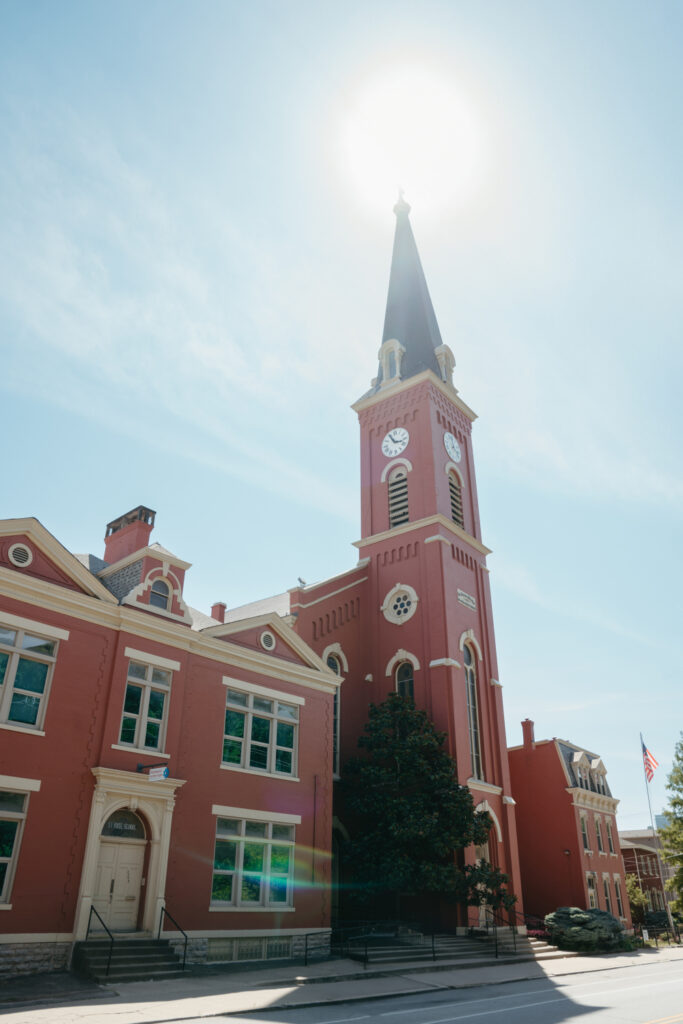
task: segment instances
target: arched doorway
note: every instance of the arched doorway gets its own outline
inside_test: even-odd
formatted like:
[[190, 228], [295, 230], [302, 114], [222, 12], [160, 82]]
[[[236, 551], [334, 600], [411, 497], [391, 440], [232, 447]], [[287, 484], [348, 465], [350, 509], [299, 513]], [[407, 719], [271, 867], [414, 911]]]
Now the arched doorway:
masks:
[[110, 815], [102, 828], [96, 874], [93, 905], [110, 930], [121, 932], [137, 930], [143, 871], [147, 841], [147, 833], [142, 819], [131, 810], [121, 809]]

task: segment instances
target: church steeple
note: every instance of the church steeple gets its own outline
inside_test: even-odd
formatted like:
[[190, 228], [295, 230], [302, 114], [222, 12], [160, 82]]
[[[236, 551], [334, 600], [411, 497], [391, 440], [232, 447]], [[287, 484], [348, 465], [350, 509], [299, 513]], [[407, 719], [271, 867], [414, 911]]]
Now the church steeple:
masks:
[[[377, 378], [377, 388], [395, 376], [404, 380], [426, 370], [432, 370], [439, 378], [449, 379], [442, 340], [409, 219], [410, 205], [404, 200], [402, 191], [394, 208], [396, 224], [379, 370]], [[398, 342], [398, 346], [394, 345], [385, 348], [388, 342]]]

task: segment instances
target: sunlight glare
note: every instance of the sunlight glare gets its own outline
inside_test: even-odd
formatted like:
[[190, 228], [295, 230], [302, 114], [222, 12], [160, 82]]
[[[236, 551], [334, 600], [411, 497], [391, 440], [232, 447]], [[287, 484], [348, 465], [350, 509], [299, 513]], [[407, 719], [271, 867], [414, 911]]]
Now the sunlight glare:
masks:
[[452, 81], [445, 75], [424, 67], [394, 69], [377, 74], [360, 86], [348, 109], [341, 136], [343, 170], [354, 190], [364, 202], [376, 209], [386, 210], [388, 198], [394, 199], [399, 187], [405, 190], [407, 202], [419, 204], [421, 212], [437, 209], [441, 212], [461, 203], [474, 186], [481, 148], [481, 135], [472, 112]]

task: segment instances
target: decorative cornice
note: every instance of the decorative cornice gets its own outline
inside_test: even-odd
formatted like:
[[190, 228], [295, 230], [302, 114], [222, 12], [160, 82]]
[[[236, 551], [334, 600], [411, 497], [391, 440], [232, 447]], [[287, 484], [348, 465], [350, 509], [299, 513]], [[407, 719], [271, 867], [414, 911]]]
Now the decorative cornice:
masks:
[[450, 667], [459, 668], [462, 666], [455, 659], [448, 657], [437, 659], [430, 661], [429, 668], [444, 667]]
[[615, 814], [620, 800], [579, 787], [570, 787], [566, 787], [566, 791], [571, 795], [573, 804], [581, 808], [597, 811], [603, 811]]
[[491, 550], [441, 513], [437, 513], [422, 519], [407, 523], [353, 542], [356, 547], [360, 549], [372, 544], [381, 542], [406, 533], [436, 525], [443, 527], [462, 541], [468, 544], [477, 552], [484, 555], [491, 555]]
[[[117, 603], [111, 604], [63, 587], [0, 567], [0, 596], [48, 609], [56, 613], [133, 635], [142, 639], [160, 643], [181, 651], [199, 655], [220, 663], [327, 693], [334, 693], [338, 686], [337, 679], [306, 644], [309, 662], [320, 667], [310, 668], [277, 658], [267, 653], [244, 647], [197, 632], [168, 620]], [[276, 632], [295, 647], [304, 643], [277, 615], [264, 618]], [[233, 625], [225, 623], [224, 629]]]
[[426, 370], [375, 393], [363, 396], [350, 407], [358, 413], [387, 400], [391, 400], [395, 395], [400, 394], [424, 382], [428, 382], [442, 394], [472, 422], [477, 418], [477, 414], [459, 398], [457, 390], [438, 378], [432, 370]]

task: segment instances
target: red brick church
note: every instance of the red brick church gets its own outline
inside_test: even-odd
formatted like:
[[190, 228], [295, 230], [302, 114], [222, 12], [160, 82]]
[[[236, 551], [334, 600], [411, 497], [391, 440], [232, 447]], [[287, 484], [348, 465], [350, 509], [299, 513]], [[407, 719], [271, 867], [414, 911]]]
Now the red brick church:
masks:
[[68, 552], [36, 518], [0, 522], [0, 961], [17, 969], [49, 969], [67, 964], [73, 944], [101, 922], [114, 932], [172, 932], [167, 910], [190, 936], [191, 954], [198, 959], [237, 960], [299, 955], [304, 941], [327, 941], [333, 910], [331, 891], [333, 830], [342, 837], [346, 823], [333, 815], [333, 786], [362, 731], [370, 702], [380, 703], [392, 690], [412, 697], [446, 735], [461, 783], [493, 821], [487, 849], [465, 851], [468, 862], [481, 855], [507, 874], [522, 907], [516, 831], [484, 544], [480, 527], [471, 430], [475, 415], [453, 385], [453, 353], [442, 341], [409, 221], [409, 206], [399, 199], [385, 323], [376, 378], [354, 407], [360, 420], [361, 530], [356, 565], [332, 579], [231, 611], [215, 604], [209, 615], [187, 606], [183, 592], [190, 564], [150, 539], [155, 513], [143, 505], [108, 524], [103, 557]]

